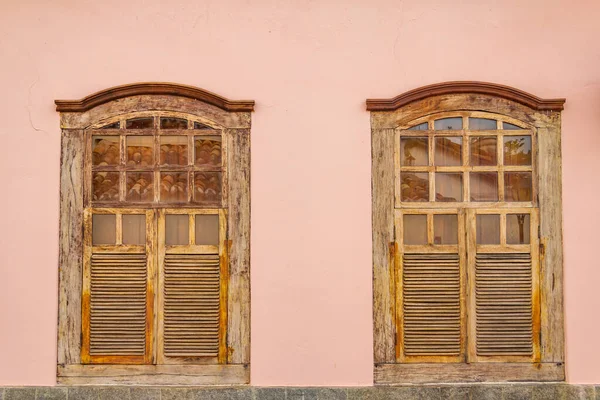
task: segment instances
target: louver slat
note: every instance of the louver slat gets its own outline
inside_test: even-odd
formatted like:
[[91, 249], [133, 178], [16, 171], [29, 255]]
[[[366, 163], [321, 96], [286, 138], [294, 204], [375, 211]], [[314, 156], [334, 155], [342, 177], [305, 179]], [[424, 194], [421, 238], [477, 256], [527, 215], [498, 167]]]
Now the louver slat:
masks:
[[169, 357], [214, 357], [218, 356], [219, 344], [220, 292], [220, 268], [219, 255], [175, 254], [166, 254], [164, 265], [164, 354]]
[[408, 356], [455, 356], [460, 354], [461, 346], [460, 273], [458, 254], [403, 254], [403, 337], [404, 353]]
[[481, 253], [476, 255], [476, 285], [477, 355], [482, 356], [508, 355], [523, 356], [530, 356], [533, 352], [532, 283], [532, 265], [530, 253], [508, 253], [486, 254]]
[[90, 355], [138, 355], [143, 356], [145, 352], [146, 330], [146, 308], [147, 266], [145, 254], [113, 254], [93, 254], [91, 258], [90, 327]]

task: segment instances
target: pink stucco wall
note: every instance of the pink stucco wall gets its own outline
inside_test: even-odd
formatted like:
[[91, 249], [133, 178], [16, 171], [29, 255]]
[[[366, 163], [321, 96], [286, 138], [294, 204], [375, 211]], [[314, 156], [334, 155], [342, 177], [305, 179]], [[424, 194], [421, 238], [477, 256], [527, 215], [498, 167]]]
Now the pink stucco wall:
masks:
[[568, 380], [573, 383], [600, 383], [599, 297], [600, 265], [596, 254], [600, 216], [594, 207], [600, 194], [598, 172], [600, 109], [600, 1], [511, 0], [507, 1], [358, 0], [294, 1], [240, 0], [34, 1], [0, 0], [0, 211], [0, 385], [52, 385], [55, 381], [57, 298], [57, 252], [60, 131], [54, 98], [79, 98], [106, 87], [138, 81], [168, 81], [199, 86], [233, 99], [250, 98], [257, 100], [252, 132], [252, 383], [256, 385], [369, 385], [372, 381], [370, 150], [369, 116], [363, 101], [368, 97], [390, 97], [421, 85], [450, 80], [480, 80], [510, 85], [543, 97], [567, 97], [563, 119], [566, 336]]

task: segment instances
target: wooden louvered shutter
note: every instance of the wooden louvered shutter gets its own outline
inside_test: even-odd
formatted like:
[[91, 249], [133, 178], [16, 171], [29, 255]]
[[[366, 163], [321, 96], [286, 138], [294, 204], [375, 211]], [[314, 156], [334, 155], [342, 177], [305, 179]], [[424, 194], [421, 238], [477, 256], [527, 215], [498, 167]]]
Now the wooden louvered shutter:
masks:
[[[470, 304], [471, 309], [469, 358], [474, 361], [521, 362], [539, 362], [540, 303], [539, 278], [538, 215], [536, 209], [504, 210], [492, 210], [472, 212], [469, 218], [469, 236]], [[507, 233], [510, 229], [510, 219], [518, 217], [524, 222], [526, 216], [529, 225], [525, 243], [512, 243]], [[477, 221], [478, 215], [498, 219], [499, 244], [483, 244], [482, 234], [477, 235], [477, 227], [481, 230], [497, 229], [494, 219]]]
[[[406, 211], [397, 213], [397, 237], [399, 245], [397, 294], [398, 298], [398, 344], [399, 362], [458, 362], [464, 359], [464, 275], [463, 271], [465, 262], [463, 219], [458, 217], [457, 210], [451, 210], [411, 213]], [[452, 216], [455, 220], [452, 244], [439, 243], [440, 238], [434, 231], [434, 217], [444, 215]], [[417, 232], [417, 242], [406, 237], [411, 230]], [[414, 227], [404, 226], [412, 223]], [[422, 228], [415, 227], [420, 224]]]
[[[82, 308], [82, 363], [134, 364], [151, 362], [152, 320], [154, 297], [152, 284], [153, 268], [153, 246], [152, 235], [153, 229], [152, 212], [129, 210], [100, 210], [96, 211], [86, 211], [85, 218], [84, 274]], [[122, 226], [123, 213], [127, 214], [136, 213], [142, 220], [141, 228], [151, 239], [145, 239], [139, 235], [145, 244], [123, 245]], [[92, 241], [93, 215], [114, 218], [114, 232], [110, 232], [112, 225], [102, 234], [114, 235], [109, 244], [94, 245]]]
[[[225, 337], [226, 317], [227, 267], [225, 243], [225, 218], [223, 212], [219, 212], [219, 242], [213, 245], [195, 244], [197, 226], [194, 220], [201, 211], [197, 210], [166, 210], [159, 218], [160, 285], [159, 308], [159, 363], [203, 363], [224, 363], [226, 356]], [[171, 215], [188, 219], [188, 233], [179, 244], [170, 244], [165, 239], [169, 227], [166, 221]]]

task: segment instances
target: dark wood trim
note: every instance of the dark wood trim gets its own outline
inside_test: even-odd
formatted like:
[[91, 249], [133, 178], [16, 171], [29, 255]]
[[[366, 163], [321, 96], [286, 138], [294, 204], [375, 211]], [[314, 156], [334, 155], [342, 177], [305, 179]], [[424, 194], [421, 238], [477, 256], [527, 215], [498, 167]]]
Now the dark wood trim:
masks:
[[491, 83], [472, 81], [451, 81], [421, 87], [404, 93], [391, 99], [366, 99], [367, 111], [393, 111], [410, 103], [433, 96], [464, 93], [481, 94], [504, 98], [509, 100], [514, 101], [539, 111], [560, 111], [564, 109], [564, 104], [566, 100], [564, 98], [554, 99], [543, 99], [518, 89], [503, 85]]
[[227, 99], [211, 92], [196, 87], [171, 83], [155, 82], [143, 82], [113, 87], [95, 93], [78, 100], [55, 100], [56, 110], [60, 112], [83, 112], [102, 104], [121, 98], [142, 95], [169, 95], [185, 97], [195, 99], [215, 106], [230, 112], [244, 112], [253, 111], [255, 102], [252, 100], [242, 100], [236, 101]]

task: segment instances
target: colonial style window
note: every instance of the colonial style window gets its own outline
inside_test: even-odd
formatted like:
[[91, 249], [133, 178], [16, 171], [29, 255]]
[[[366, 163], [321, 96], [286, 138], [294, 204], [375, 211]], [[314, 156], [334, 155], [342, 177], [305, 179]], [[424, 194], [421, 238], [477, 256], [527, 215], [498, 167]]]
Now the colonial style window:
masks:
[[251, 101], [230, 101], [201, 89], [171, 84], [154, 83], [127, 85], [106, 90], [77, 101], [55, 101], [61, 116], [62, 140], [61, 172], [60, 289], [58, 347], [58, 382], [68, 384], [90, 383], [197, 384], [241, 384], [249, 382], [249, 147]]
[[372, 112], [374, 293], [375, 382], [379, 384], [484, 381], [564, 381], [563, 348], [560, 123], [564, 100], [544, 100], [509, 87], [475, 82], [450, 82], [418, 89], [389, 100], [367, 100], [367, 107]]

